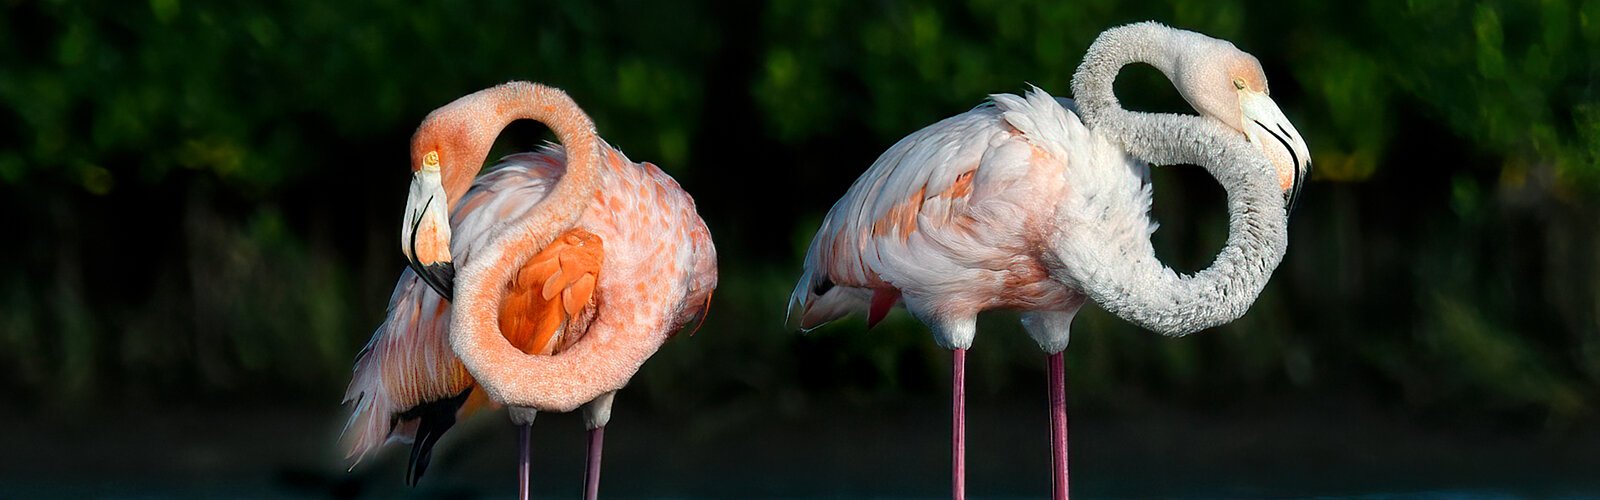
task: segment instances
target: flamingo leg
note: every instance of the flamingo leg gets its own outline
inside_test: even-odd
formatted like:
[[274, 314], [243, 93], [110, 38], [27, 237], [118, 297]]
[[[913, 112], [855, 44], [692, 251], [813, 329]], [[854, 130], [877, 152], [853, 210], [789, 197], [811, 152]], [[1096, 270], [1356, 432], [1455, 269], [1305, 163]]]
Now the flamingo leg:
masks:
[[1053, 499], [1064, 500], [1068, 498], [1067, 424], [1064, 373], [1064, 358], [1063, 351], [1048, 355], [1049, 397], [1052, 453], [1051, 458], [1052, 463]]
[[528, 500], [530, 496], [531, 448], [531, 424], [519, 425], [519, 446], [520, 450], [518, 467], [519, 489], [518, 499]]
[[598, 496], [604, 434], [605, 427], [601, 426], [591, 430], [588, 450], [587, 467], [585, 477], [585, 490], [584, 499], [589, 500], [596, 500]]
[[954, 350], [953, 383], [953, 421], [952, 435], [953, 489], [952, 497], [956, 500], [965, 500], [965, 425], [964, 396], [966, 349], [959, 348]]

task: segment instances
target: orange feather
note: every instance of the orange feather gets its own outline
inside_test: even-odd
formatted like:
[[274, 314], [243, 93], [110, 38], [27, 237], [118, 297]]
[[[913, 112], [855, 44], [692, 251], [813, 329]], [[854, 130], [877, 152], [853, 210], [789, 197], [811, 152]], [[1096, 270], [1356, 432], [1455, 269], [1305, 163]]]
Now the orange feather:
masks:
[[592, 306], [596, 281], [603, 259], [603, 244], [599, 237], [581, 229], [573, 229], [558, 237], [525, 264], [510, 283], [500, 308], [500, 326], [503, 334], [516, 347], [528, 354], [550, 355], [574, 341], [588, 327], [584, 311]]

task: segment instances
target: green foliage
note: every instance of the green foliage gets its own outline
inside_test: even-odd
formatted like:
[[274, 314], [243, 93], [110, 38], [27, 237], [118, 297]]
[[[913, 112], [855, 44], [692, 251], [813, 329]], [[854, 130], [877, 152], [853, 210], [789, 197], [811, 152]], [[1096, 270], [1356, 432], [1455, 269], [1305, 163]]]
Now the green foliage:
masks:
[[1593, 24], [1598, 3], [1548, 0], [1536, 2], [1499, 1], [1481, 2], [1469, 8], [1451, 1], [1373, 2], [1369, 18], [1379, 27], [1368, 48], [1391, 73], [1391, 84], [1426, 105], [1430, 112], [1487, 150], [1506, 156], [1500, 168], [1502, 182], [1515, 189], [1529, 177], [1548, 172], [1555, 180], [1544, 189], [1592, 194], [1600, 191], [1600, 161], [1593, 155], [1592, 120], [1584, 114], [1600, 97], [1593, 85], [1600, 56], [1600, 43]]
[[[203, 171], [252, 196], [268, 197], [317, 173], [319, 152], [304, 149], [321, 132], [353, 137], [410, 125], [431, 107], [493, 83], [518, 78], [534, 78], [569, 89], [582, 102], [608, 102], [594, 113], [601, 126], [635, 120], [654, 124], [650, 129], [626, 127], [609, 136], [673, 169], [683, 165], [703, 86], [701, 67], [709, 38], [704, 29], [669, 30], [643, 17], [601, 21], [599, 8], [563, 3], [541, 13], [520, 2], [486, 2], [465, 10], [450, 2], [385, 2], [363, 7], [304, 3], [232, 4], [153, 1], [148, 4], [110, 1], [101, 6], [69, 1], [11, 8], [33, 16], [12, 16], [12, 23], [37, 22], [45, 25], [16, 28], [59, 29], [52, 38], [26, 43], [27, 32], [10, 29], [5, 58], [17, 62], [0, 81], [0, 103], [21, 121], [14, 146], [0, 153], [0, 178], [12, 187], [42, 176], [104, 195], [120, 182], [143, 187], [182, 170]], [[479, 19], [531, 19], [542, 20], [533, 31], [475, 23]], [[49, 47], [49, 58], [24, 51], [29, 45]], [[643, 16], [669, 8], [637, 6]], [[695, 10], [675, 7], [675, 14], [693, 16]]]
[[1443, 297], [1436, 297], [1432, 308], [1436, 316], [1427, 319], [1418, 334], [1423, 356], [1444, 369], [1443, 373], [1401, 378], [1414, 397], [1460, 398], [1475, 400], [1486, 399], [1500, 409], [1540, 408], [1548, 410], [1551, 419], [1565, 422], [1585, 409], [1585, 398], [1571, 379], [1557, 375], [1551, 368], [1557, 365], [1526, 341], [1523, 332], [1505, 331], [1470, 305]]
[[[1419, 411], [1492, 409], [1499, 414], [1531, 412], [1558, 426], [1593, 415], [1600, 375], [1600, 238], [1593, 229], [1600, 189], [1600, 0], [1288, 2], [966, 0], [928, 3], [774, 0], [766, 3], [436, 1], [214, 3], [153, 0], [146, 2], [11, 2], [0, 10], [0, 204], [27, 236], [0, 249], [20, 269], [0, 278], [0, 389], [61, 405], [85, 404], [109, 393], [140, 397], [248, 396], [265, 387], [320, 404], [337, 398], [352, 356], [378, 322], [400, 262], [392, 247], [409, 132], [428, 111], [466, 93], [515, 78], [565, 87], [595, 118], [603, 136], [637, 160], [657, 162], [695, 194], [722, 250], [722, 286], [703, 332], [670, 342], [634, 386], [664, 408], [714, 407], [725, 424], [748, 421], [762, 404], [800, 413], [813, 392], [838, 391], [863, 402], [936, 390], [947, 359], [914, 320], [899, 312], [870, 333], [854, 318], [803, 337], [781, 331], [783, 308], [805, 244], [832, 200], [888, 143], [1001, 92], [1019, 92], [1031, 83], [1063, 97], [1084, 49], [1106, 27], [1149, 18], [1231, 40], [1262, 59], [1279, 103], [1309, 141], [1317, 170], [1295, 219], [1291, 255], [1251, 313], [1232, 325], [1182, 340], [1153, 337], [1090, 307], [1079, 317], [1069, 355], [1075, 399], [1110, 408], [1149, 398], [1207, 400], [1216, 395], [1281, 395], [1303, 390], [1353, 390]], [[1157, 173], [1158, 252], [1182, 270], [1203, 267], [1220, 245], [1225, 216], [1210, 180], [1167, 168]], [[1008, 314], [985, 317], [975, 360], [974, 390], [1000, 392], [1040, 371], [1038, 355]], [[1129, 68], [1118, 83], [1118, 94], [1134, 109], [1188, 111], [1164, 77], [1147, 68]]]

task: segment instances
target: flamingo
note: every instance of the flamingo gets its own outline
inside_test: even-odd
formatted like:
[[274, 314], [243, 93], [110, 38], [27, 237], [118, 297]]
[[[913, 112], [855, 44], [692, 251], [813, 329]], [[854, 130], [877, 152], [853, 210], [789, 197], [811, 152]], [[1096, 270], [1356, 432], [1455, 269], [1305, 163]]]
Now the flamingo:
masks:
[[[519, 495], [529, 496], [530, 427], [538, 411], [568, 412], [581, 406], [590, 437], [584, 497], [597, 497], [603, 435], [615, 395], [666, 339], [687, 326], [699, 327], [717, 282], [715, 249], [691, 198], [669, 175], [651, 163], [635, 163], [599, 138], [589, 117], [562, 91], [535, 83], [510, 82], [462, 97], [428, 115], [411, 141], [413, 175], [402, 230], [402, 250], [408, 261], [390, 300], [387, 317], [357, 358], [345, 401], [353, 405], [344, 436], [352, 466], [389, 440], [412, 443], [406, 479], [413, 486], [427, 468], [434, 445], [455, 422], [486, 406], [504, 405], [520, 432]], [[497, 135], [512, 120], [535, 119], [551, 127], [563, 145], [505, 157], [487, 175], [477, 176]]]
[[[809, 247], [802, 275], [790, 298], [789, 320], [805, 332], [855, 311], [866, 310], [869, 329], [898, 304], [931, 329], [935, 342], [953, 351], [952, 430], [952, 497], [964, 499], [964, 357], [976, 336], [975, 315], [990, 309], [1021, 310], [1021, 325], [1047, 355], [1054, 499], [1068, 494], [1064, 353], [1075, 314], [1088, 300], [1143, 328], [1176, 337], [1228, 322], [1245, 314], [1287, 249], [1287, 215], [1311, 166], [1305, 143], [1271, 99], [1260, 62], [1228, 42], [1147, 21], [1106, 30], [1093, 42], [1072, 81], [1076, 101], [1055, 98], [1035, 87], [1025, 95], [997, 94], [977, 108], [930, 125], [900, 140], [879, 157], [830, 210]], [[1162, 264], [1153, 253], [1148, 162], [1162, 165], [1186, 163], [1204, 166], [1228, 191], [1229, 239], [1210, 267], [1193, 275], [1181, 275]], [[1123, 65], [1144, 62], [1162, 71], [1201, 116], [1130, 112], [1120, 108], [1111, 84]]]

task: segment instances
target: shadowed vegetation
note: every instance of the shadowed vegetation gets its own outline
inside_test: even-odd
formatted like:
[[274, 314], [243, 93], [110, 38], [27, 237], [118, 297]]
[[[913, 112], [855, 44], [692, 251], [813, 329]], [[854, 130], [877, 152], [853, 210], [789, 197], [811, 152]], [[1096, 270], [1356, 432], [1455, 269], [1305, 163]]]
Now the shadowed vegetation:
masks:
[[[565, 87], [595, 119], [603, 136], [635, 159], [658, 163], [696, 197], [721, 252], [722, 283], [704, 330], [670, 342], [635, 381], [629, 403], [701, 418], [694, 425], [748, 424], [764, 411], [803, 414], [819, 393], [871, 403], [941, 395], [946, 356], [904, 312], [868, 333], [857, 318], [803, 337], [783, 331], [784, 304], [811, 233], [830, 205], [884, 148], [915, 129], [970, 108], [990, 93], [1022, 91], [1029, 82], [1063, 97], [1083, 51], [1099, 30], [1149, 18], [1230, 40], [1262, 59], [1276, 100], [1308, 140], [1317, 168], [1291, 224], [1291, 252], [1255, 308], [1235, 324], [1179, 340], [1158, 338], [1092, 309], [1080, 317], [1068, 363], [1075, 406], [1113, 412], [1159, 398], [1192, 405], [1339, 395], [1414, 414], [1490, 419], [1556, 432], [1594, 419], [1600, 388], [1600, 106], [1600, 1], [1151, 2], [974, 0], [942, 3], [817, 1], [725, 2], [424, 2], [214, 4], [153, 0], [146, 2], [6, 2], [0, 17], [0, 209], [10, 226], [0, 254], [11, 266], [0, 278], [0, 393], [20, 411], [89, 410], [155, 402], [270, 401], [323, 407], [338, 402], [354, 354], [379, 322], [402, 261], [395, 243], [403, 203], [409, 134], [427, 112], [461, 95], [513, 78]], [[1197, 168], [1157, 169], [1157, 252], [1181, 270], [1202, 269], [1226, 236], [1221, 190]], [[1011, 315], [997, 312], [982, 323], [969, 390], [1003, 394], [1044, 367]], [[1131, 109], [1189, 110], [1159, 73], [1143, 66], [1125, 71], [1118, 90]], [[517, 124], [501, 140], [497, 153], [528, 149], [548, 135], [534, 124]]]

